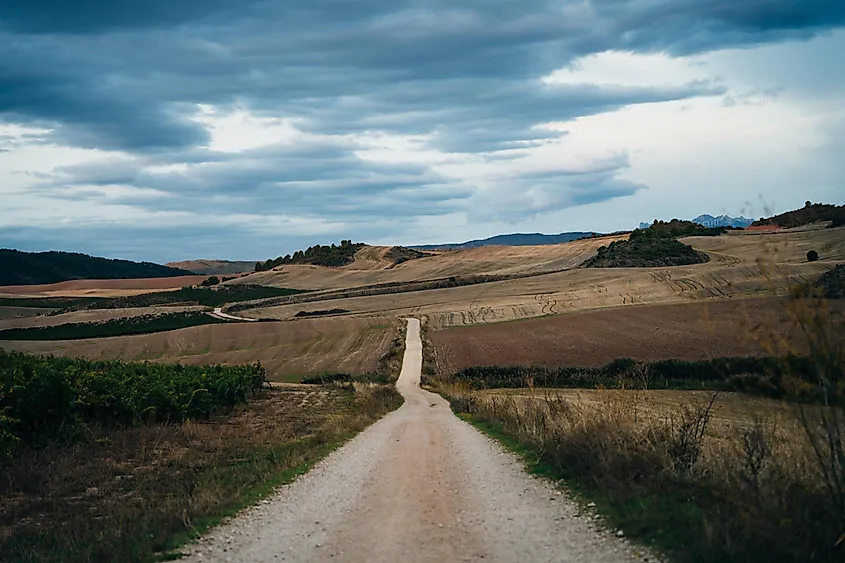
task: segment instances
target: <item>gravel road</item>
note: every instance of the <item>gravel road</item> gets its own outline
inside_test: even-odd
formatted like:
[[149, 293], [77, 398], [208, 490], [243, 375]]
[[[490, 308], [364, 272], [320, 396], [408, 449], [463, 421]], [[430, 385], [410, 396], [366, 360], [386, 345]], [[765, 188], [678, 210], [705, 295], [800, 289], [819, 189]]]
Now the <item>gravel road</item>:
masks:
[[527, 475], [518, 459], [451, 413], [448, 403], [439, 396], [420, 389], [421, 347], [418, 319], [408, 319], [407, 347], [397, 387], [405, 398], [404, 406], [377, 422], [291, 484], [279, 489], [272, 497], [223, 524], [186, 550], [186, 561], [240, 562], [315, 561], [387, 562], [493, 561], [510, 562], [609, 562], [642, 561], [644, 551], [603, 528], [547, 482]]

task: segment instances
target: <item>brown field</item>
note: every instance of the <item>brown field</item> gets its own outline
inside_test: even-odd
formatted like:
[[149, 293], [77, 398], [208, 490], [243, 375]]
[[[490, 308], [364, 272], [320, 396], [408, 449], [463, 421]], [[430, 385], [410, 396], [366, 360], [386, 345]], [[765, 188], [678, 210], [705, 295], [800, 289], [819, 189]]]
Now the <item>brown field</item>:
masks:
[[5, 321], [13, 319], [20, 319], [42, 315], [53, 310], [49, 309], [28, 307], [0, 306], [0, 326], [2, 326], [2, 321]]
[[113, 297], [138, 294], [147, 292], [171, 290], [200, 283], [208, 276], [182, 276], [161, 278], [116, 279], [104, 280], [72, 280], [52, 284], [11, 286], [0, 286], [0, 296], [19, 297]]
[[[764, 355], [773, 352], [767, 343], [787, 339], [797, 348], [798, 338], [784, 299], [762, 298], [684, 304], [637, 306], [591, 311], [499, 324], [492, 324], [432, 331], [430, 335], [434, 347], [438, 369], [444, 373], [453, 373], [468, 367], [485, 365], [564, 366], [602, 366], [618, 358], [627, 357], [642, 361], [654, 361], [666, 359], [703, 360], [718, 357]], [[788, 350], [782, 345], [776, 350], [785, 354]]]
[[97, 322], [130, 317], [157, 314], [162, 314], [192, 311], [200, 311], [205, 308], [201, 306], [164, 306], [160, 307], [145, 307], [118, 309], [83, 310], [53, 315], [43, 314], [50, 309], [29, 309], [37, 313], [24, 317], [4, 319], [0, 312], [0, 330], [15, 328], [22, 328], [46, 326], [52, 326], [69, 323]]
[[256, 273], [228, 283], [248, 283], [271, 286], [321, 290], [354, 287], [382, 283], [415, 281], [469, 275], [491, 275], [532, 274], [573, 268], [594, 254], [596, 249], [612, 240], [627, 238], [627, 235], [606, 237], [555, 245], [514, 247], [494, 246], [434, 253], [433, 256], [416, 259], [395, 265], [384, 256], [392, 247], [368, 247], [361, 250], [353, 263], [341, 268], [329, 268], [305, 265], [294, 265], [282, 266], [272, 271]]
[[0, 347], [21, 351], [79, 357], [97, 360], [119, 359], [129, 361], [179, 362], [196, 365], [217, 363], [222, 364], [241, 364], [259, 361], [266, 367], [269, 380], [298, 380], [301, 376], [335, 372], [359, 374], [375, 371], [379, 366], [379, 359], [389, 350], [399, 322], [395, 319], [380, 318], [305, 319], [296, 321], [275, 323], [239, 323], [207, 325], [154, 334], [68, 341], [1, 342]]

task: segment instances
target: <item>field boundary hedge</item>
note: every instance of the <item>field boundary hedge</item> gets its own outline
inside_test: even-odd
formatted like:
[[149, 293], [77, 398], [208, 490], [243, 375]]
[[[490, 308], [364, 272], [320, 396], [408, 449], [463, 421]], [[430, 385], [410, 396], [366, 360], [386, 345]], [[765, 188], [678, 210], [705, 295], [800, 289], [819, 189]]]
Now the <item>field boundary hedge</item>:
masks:
[[473, 389], [516, 388], [534, 387], [543, 388], [560, 387], [564, 388], [633, 387], [656, 389], [708, 389], [744, 392], [779, 399], [787, 396], [810, 402], [816, 401], [813, 385], [802, 386], [801, 382], [814, 382], [818, 366], [812, 358], [797, 356], [779, 357], [764, 356], [760, 357], [729, 357], [698, 361], [664, 360], [653, 362], [638, 362], [629, 358], [621, 358], [600, 367], [561, 367], [555, 368], [516, 366], [481, 366], [466, 368], [446, 378]]
[[36, 341], [69, 340], [135, 335], [162, 332], [209, 324], [225, 324], [239, 321], [223, 320], [201, 312], [181, 312], [183, 313], [156, 314], [127, 317], [98, 322], [68, 323], [49, 326], [14, 328], [0, 331], [0, 340]]

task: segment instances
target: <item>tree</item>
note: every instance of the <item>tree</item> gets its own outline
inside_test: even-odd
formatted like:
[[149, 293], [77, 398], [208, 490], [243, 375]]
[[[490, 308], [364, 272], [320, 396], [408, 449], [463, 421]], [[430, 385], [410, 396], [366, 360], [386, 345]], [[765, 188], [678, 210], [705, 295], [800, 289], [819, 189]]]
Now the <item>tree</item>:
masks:
[[815, 262], [819, 260], [819, 256], [817, 252], [818, 251], [812, 250], [807, 253], [807, 258], [808, 262]]

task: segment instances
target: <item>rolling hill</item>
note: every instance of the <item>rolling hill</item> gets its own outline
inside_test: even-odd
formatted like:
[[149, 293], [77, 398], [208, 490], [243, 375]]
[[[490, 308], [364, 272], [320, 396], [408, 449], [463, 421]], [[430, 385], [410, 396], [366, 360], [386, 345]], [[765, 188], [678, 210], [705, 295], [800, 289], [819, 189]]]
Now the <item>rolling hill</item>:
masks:
[[804, 208], [784, 213], [768, 218], [764, 218], [754, 222], [752, 226], [776, 226], [784, 228], [794, 228], [814, 223], [831, 222], [832, 227], [842, 226], [845, 225], [845, 205], [839, 206], [828, 204], [814, 204], [808, 201]]
[[9, 249], [0, 249], [0, 285], [24, 285], [49, 284], [71, 280], [86, 279], [114, 279], [159, 278], [191, 275], [189, 271], [147, 262], [135, 262], [124, 260], [93, 257], [85, 254], [53, 251], [37, 253], [32, 253]]
[[174, 268], [186, 270], [199, 275], [230, 275], [253, 271], [255, 266], [256, 261], [236, 261], [205, 259], [197, 259], [166, 263], [166, 266]]
[[419, 250], [450, 250], [483, 247], [488, 246], [532, 246], [557, 244], [569, 242], [591, 236], [598, 233], [588, 232], [569, 232], [557, 234], [525, 233], [519, 233], [499, 235], [484, 239], [473, 240], [461, 243], [438, 244], [432, 245], [415, 245], [410, 247]]

